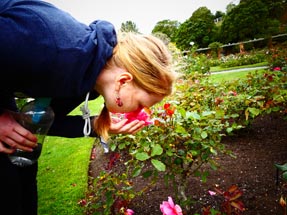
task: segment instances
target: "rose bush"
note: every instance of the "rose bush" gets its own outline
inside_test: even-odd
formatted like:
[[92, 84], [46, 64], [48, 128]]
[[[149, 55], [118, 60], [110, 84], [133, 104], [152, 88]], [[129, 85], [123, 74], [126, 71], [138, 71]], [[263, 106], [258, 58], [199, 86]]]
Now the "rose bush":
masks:
[[[94, 181], [93, 186], [95, 190], [90, 191], [86, 200], [87, 214], [111, 214], [111, 210], [117, 214], [122, 209], [127, 209], [129, 204], [136, 196], [143, 195], [147, 187], [156, 185], [159, 172], [164, 172], [165, 181], [174, 187], [173, 192], [183, 209], [183, 214], [192, 214], [190, 207], [192, 200], [185, 192], [190, 177], [199, 176], [204, 182], [209, 175], [201, 167], [209, 164], [215, 171], [217, 167], [216, 156], [220, 153], [226, 153], [232, 156], [232, 152], [226, 151], [221, 141], [221, 137], [249, 125], [252, 120], [259, 115], [276, 111], [282, 111], [287, 112], [286, 106], [287, 102], [287, 73], [267, 71], [262, 73], [249, 74], [246, 80], [236, 80], [220, 84], [211, 82], [209, 76], [197, 73], [184, 75], [177, 83], [175, 93], [160, 104], [153, 107], [147, 121], [154, 121], [135, 135], [122, 135], [112, 136], [109, 146], [112, 151], [119, 153], [124, 152], [129, 154], [129, 158], [125, 163], [126, 170], [120, 174], [110, 171], [103, 171]], [[138, 177], [151, 178], [142, 190], [133, 190], [132, 178]], [[145, 169], [146, 165], [152, 168]]]

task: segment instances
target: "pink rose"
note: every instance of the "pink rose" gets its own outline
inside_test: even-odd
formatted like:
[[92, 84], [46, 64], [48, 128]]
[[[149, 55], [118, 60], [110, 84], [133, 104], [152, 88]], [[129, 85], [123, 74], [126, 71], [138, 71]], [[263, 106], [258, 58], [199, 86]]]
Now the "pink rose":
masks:
[[280, 67], [276, 67], [272, 69], [275, 71], [281, 71], [281, 68]]
[[127, 123], [129, 123], [135, 120], [144, 121], [146, 126], [152, 124], [152, 120], [151, 122], [150, 117], [149, 109], [145, 108], [131, 112], [127, 113], [112, 113], [112, 121], [116, 123], [123, 119], [128, 119]]
[[237, 96], [237, 92], [235, 91], [229, 91], [228, 94], [230, 95]]
[[150, 120], [150, 116], [148, 112], [150, 110], [143, 108], [145, 109], [138, 110], [133, 112], [125, 113], [125, 118], [129, 120], [128, 121], [127, 123], [134, 121], [134, 120], [145, 121], [145, 125], [148, 125], [153, 123]]
[[125, 215], [133, 215], [134, 213], [134, 211], [130, 209], [127, 209], [124, 214]]
[[164, 215], [183, 215], [181, 207], [179, 205], [175, 205], [171, 197], [168, 197], [168, 201], [163, 201], [162, 205], [161, 203], [160, 205], [160, 209], [163, 214]]
[[212, 196], [216, 195], [216, 192], [209, 190], [208, 193]]

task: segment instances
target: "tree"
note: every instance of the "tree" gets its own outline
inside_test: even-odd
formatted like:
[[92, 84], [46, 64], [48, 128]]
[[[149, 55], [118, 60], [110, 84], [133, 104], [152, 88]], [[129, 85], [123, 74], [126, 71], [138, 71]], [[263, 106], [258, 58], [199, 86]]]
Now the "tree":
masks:
[[213, 56], [214, 57], [216, 56], [219, 60], [221, 56], [222, 46], [223, 44], [218, 42], [214, 42], [208, 45], [210, 46], [207, 46], [211, 49], [211, 53]]
[[226, 12], [227, 14], [231, 12], [232, 9], [236, 7], [236, 5], [232, 3], [229, 3], [226, 7]]
[[[287, 1], [285, 0], [261, 0], [262, 3], [267, 6], [268, 10], [268, 17], [270, 18], [279, 20], [283, 14], [287, 6]], [[241, 0], [240, 3], [244, 3], [249, 4], [253, 1], [251, 0]]]
[[177, 21], [165, 20], [164, 20], [157, 22], [157, 23], [153, 29], [152, 32], [153, 34], [160, 33], [165, 34], [173, 43], [174, 41], [177, 30], [180, 25], [181, 24]]
[[260, 0], [242, 0], [240, 4], [232, 9], [227, 15], [223, 21], [221, 28], [221, 43], [228, 43], [241, 41], [270, 36], [272, 34], [278, 33], [279, 29], [279, 23], [273, 19], [269, 17], [269, 10], [268, 6]]
[[216, 11], [215, 16], [214, 14], [214, 19], [221, 18], [225, 16], [225, 13], [221, 11]]
[[269, 13], [269, 17], [274, 20], [279, 20], [281, 23], [281, 25], [286, 26], [287, 20], [287, 1], [285, 0], [262, 0], [263, 3], [267, 5]]
[[135, 23], [131, 21], [126, 21], [126, 22], [121, 24], [121, 26], [120, 31], [125, 32], [134, 32], [139, 33], [139, 32], [138, 28], [137, 28]]
[[201, 7], [195, 11], [190, 18], [180, 25], [178, 29], [175, 41], [177, 45], [177, 47], [183, 50], [187, 50], [190, 49], [190, 42], [194, 42], [196, 46], [201, 47], [207, 47], [209, 43], [213, 42], [213, 32], [215, 28], [214, 17], [214, 16], [208, 8], [204, 7]]

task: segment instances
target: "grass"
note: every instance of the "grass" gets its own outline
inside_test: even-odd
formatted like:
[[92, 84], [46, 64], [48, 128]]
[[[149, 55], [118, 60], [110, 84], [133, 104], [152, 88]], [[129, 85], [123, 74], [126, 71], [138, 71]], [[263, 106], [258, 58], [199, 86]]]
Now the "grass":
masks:
[[[75, 138], [47, 137], [43, 146], [43, 150], [39, 160], [38, 183], [39, 206], [38, 213], [40, 215], [49, 215], [53, 214], [60, 215], [76, 215], [83, 214], [83, 210], [77, 203], [80, 199], [84, 198], [85, 192], [87, 188], [89, 161], [91, 150], [93, 143], [93, 138]], [[238, 78], [243, 78], [250, 72], [254, 72], [257, 70], [252, 70], [248, 71], [245, 71], [229, 73], [220, 73], [211, 75], [211, 79], [216, 82]], [[101, 98], [88, 103], [92, 113], [99, 113], [100, 109], [101, 109], [103, 100]], [[70, 114], [81, 114], [81, 113], [78, 107]]]
[[250, 65], [238, 66], [226, 68], [223, 68], [219, 66], [213, 67], [210, 68], [210, 72], [218, 72], [222, 71], [235, 69], [246, 68], [258, 67], [262, 66], [266, 66], [269, 64], [266, 62], [263, 62], [259, 63]]
[[215, 82], [219, 82], [226, 81], [234, 79], [242, 79], [246, 78], [247, 74], [250, 73], [255, 73], [256, 71], [260, 73], [262, 73], [266, 70], [262, 69], [257, 69], [255, 70], [251, 69], [249, 70], [237, 72], [223, 73], [218, 72], [220, 73], [212, 74], [209, 79]]
[[[52, 137], [48, 136], [44, 141], [42, 153], [39, 160], [39, 169], [37, 177], [38, 183], [38, 193], [39, 203], [38, 214], [41, 215], [49, 215], [53, 214], [62, 215], [74, 215], [83, 214], [83, 209], [78, 206], [77, 202], [84, 197], [87, 187], [89, 160], [92, 146], [94, 142], [94, 138], [87, 137], [75, 138]], [[102, 106], [102, 98], [89, 102], [89, 107], [92, 114], [100, 113], [99, 112]], [[79, 107], [69, 114], [73, 115], [81, 114]]]
[[54, 212], [62, 215], [67, 214], [82, 214], [81, 209], [76, 203], [83, 197], [87, 186], [87, 178], [89, 158], [90, 153], [93, 142], [91, 138], [85, 139], [81, 138], [72, 140], [68, 138], [48, 137], [44, 145], [44, 148], [39, 162], [38, 183], [39, 205], [39, 215], [49, 215]]

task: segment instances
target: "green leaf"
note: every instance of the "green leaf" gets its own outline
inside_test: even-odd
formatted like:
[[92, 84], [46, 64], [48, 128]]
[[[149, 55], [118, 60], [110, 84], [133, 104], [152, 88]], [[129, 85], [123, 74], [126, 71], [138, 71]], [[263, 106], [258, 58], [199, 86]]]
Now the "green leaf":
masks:
[[201, 152], [196, 150], [195, 150], [191, 150], [192, 154], [192, 156], [196, 156]]
[[207, 177], [209, 174], [209, 173], [205, 171], [201, 173], [201, 180], [205, 183], [207, 179]]
[[152, 149], [151, 156], [160, 155], [163, 153], [163, 149], [159, 144], [155, 144], [153, 148]]
[[111, 151], [115, 151], [115, 150], [117, 146], [116, 144], [112, 143], [111, 142], [110, 147]]
[[120, 143], [122, 144], [119, 144], [118, 148], [119, 146], [119, 149], [124, 149], [126, 147], [125, 143]]
[[202, 114], [202, 116], [208, 116], [214, 114], [214, 111], [203, 111]]
[[176, 158], [174, 161], [175, 164], [179, 165], [183, 163], [183, 160], [180, 158]]
[[207, 132], [203, 131], [202, 133], [201, 131], [201, 136], [204, 140], [208, 135]]
[[235, 118], [239, 117], [239, 114], [235, 113], [233, 114], [231, 114], [231, 118]]
[[137, 157], [135, 158], [141, 161], [143, 161], [148, 159], [151, 157], [145, 152], [140, 152], [138, 153], [137, 153], [135, 157]]
[[211, 153], [215, 155], [217, 155], [217, 151], [213, 148], [211, 146], [210, 151]]
[[183, 108], [179, 108], [177, 111], [179, 112], [181, 116], [185, 117], [186, 116], [186, 112]]
[[157, 170], [161, 171], [165, 171], [166, 168], [165, 164], [158, 160], [154, 159], [151, 160], [151, 161], [153, 165]]
[[217, 166], [216, 162], [214, 160], [210, 160], [209, 162], [210, 166], [213, 170], [217, 170], [218, 169]]
[[138, 167], [134, 169], [133, 172], [132, 176], [135, 177], [139, 176], [139, 175], [141, 172], [142, 168]]
[[232, 127], [228, 127], [226, 130], [228, 134], [229, 133], [233, 131], [233, 128]]
[[250, 108], [247, 108], [249, 112], [254, 116], [252, 117], [257, 116], [260, 114], [260, 110], [256, 108], [248, 107]]
[[184, 155], [185, 151], [181, 149], [179, 149], [178, 152], [179, 155], [182, 156]]
[[185, 128], [179, 125], [177, 125], [175, 131], [177, 133], [184, 134], [188, 134], [188, 133]]
[[172, 150], [168, 150], [167, 152], [166, 150], [166, 154], [169, 156], [173, 156], [173, 151]]
[[151, 176], [152, 175], [152, 171], [147, 171], [142, 174], [144, 178], [147, 178]]
[[187, 112], [187, 118], [190, 118], [191, 117], [198, 120], [200, 119], [200, 115], [198, 113], [194, 112]]
[[278, 164], [275, 164], [276, 167], [280, 170], [284, 172], [285, 171], [287, 171], [287, 163], [286, 163], [282, 165]]
[[112, 194], [113, 196], [113, 192], [112, 191], [108, 191], [105, 193], [106, 199], [106, 203], [109, 205], [111, 205], [113, 201]]
[[225, 116], [225, 112], [222, 110], [216, 110], [216, 113], [215, 114], [217, 118], [221, 118]]

